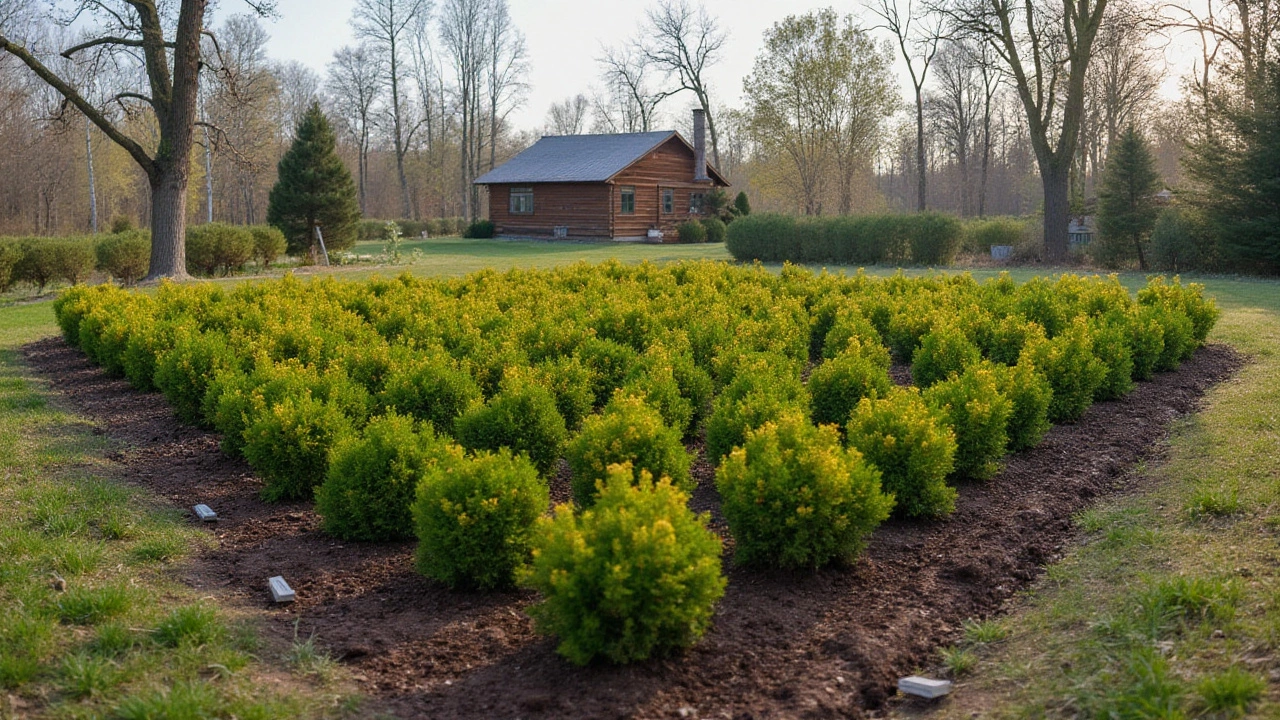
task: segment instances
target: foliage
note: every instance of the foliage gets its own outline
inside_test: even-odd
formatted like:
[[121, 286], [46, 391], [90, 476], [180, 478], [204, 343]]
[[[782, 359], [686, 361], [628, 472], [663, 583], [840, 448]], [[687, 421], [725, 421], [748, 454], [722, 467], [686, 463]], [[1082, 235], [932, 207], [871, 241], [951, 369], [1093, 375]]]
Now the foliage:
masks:
[[188, 326], [175, 331], [171, 346], [158, 355], [154, 380], [155, 387], [163, 393], [182, 421], [192, 424], [203, 424], [202, 406], [208, 383], [218, 371], [237, 366], [237, 358], [225, 335], [217, 332], [200, 333]]
[[416, 426], [411, 418], [390, 413], [370, 421], [359, 436], [346, 436], [333, 447], [325, 480], [316, 490], [316, 510], [323, 520], [323, 529], [328, 534], [345, 540], [364, 541], [384, 541], [410, 539], [414, 536], [411, 508], [414, 502], [416, 488], [425, 473], [436, 464], [444, 453], [444, 443], [436, 438], [430, 425]]
[[16, 271], [18, 265], [24, 256], [19, 244], [12, 242], [0, 241], [0, 293], [9, 292], [15, 280], [20, 279]]
[[382, 407], [429, 422], [436, 428], [446, 431], [453, 429], [455, 420], [472, 405], [482, 400], [481, 388], [466, 371], [456, 367], [448, 355], [430, 354], [399, 363], [392, 368], [377, 399]]
[[280, 160], [277, 181], [270, 194], [268, 210], [268, 222], [279, 229], [287, 237], [289, 254], [300, 255], [313, 250], [314, 228], [318, 226], [322, 229], [325, 245], [330, 252], [347, 249], [355, 243], [360, 215], [356, 186], [348, 169], [336, 152], [336, 137], [319, 105], [315, 103], [304, 114], [297, 129], [293, 144]]
[[449, 586], [482, 589], [507, 587], [514, 583], [517, 570], [529, 559], [532, 533], [536, 521], [544, 515], [549, 505], [549, 489], [527, 458], [515, 456], [505, 449], [496, 453], [481, 452], [469, 458], [455, 450], [442, 455], [439, 462], [429, 467], [419, 483], [413, 513], [418, 538], [417, 565], [420, 572]]
[[628, 463], [638, 478], [643, 471], [658, 479], [669, 478], [674, 486], [685, 492], [693, 491], [693, 483], [689, 470], [692, 459], [681, 443], [681, 432], [663, 423], [662, 416], [638, 397], [619, 395], [610, 402], [602, 414], [586, 419], [581, 432], [568, 444], [566, 456], [572, 471], [572, 485], [575, 499], [580, 507], [588, 507], [594, 502], [599, 484], [604, 482], [611, 466]]
[[740, 191], [733, 201], [732, 210], [735, 216], [739, 218], [751, 215], [751, 206], [749, 198], [745, 191]]
[[150, 237], [148, 232], [135, 230], [109, 235], [98, 242], [95, 251], [98, 269], [119, 280], [126, 286], [130, 286], [145, 276], [149, 266], [151, 249]]
[[1201, 134], [1190, 143], [1186, 167], [1189, 174], [1203, 189], [1190, 199], [1200, 210], [1224, 262], [1231, 268], [1251, 273], [1280, 273], [1280, 195], [1275, 191], [1280, 178], [1280, 68], [1273, 59], [1261, 67], [1254, 82], [1232, 87], [1205, 109], [1215, 131]]
[[1154, 269], [1163, 271], [1182, 272], [1194, 269], [1204, 269], [1212, 266], [1213, 261], [1208, 250], [1208, 242], [1204, 235], [1204, 231], [1187, 210], [1177, 206], [1164, 208], [1158, 216], [1151, 233], [1151, 264]]
[[287, 252], [287, 240], [279, 228], [269, 225], [255, 225], [248, 228], [253, 238], [253, 246], [252, 257], [258, 264], [261, 269], [267, 269], [281, 256]]
[[847, 445], [862, 453], [867, 462], [881, 471], [883, 491], [893, 495], [896, 501], [895, 512], [906, 517], [937, 517], [951, 514], [958, 493], [945, 482], [953, 470], [957, 448], [955, 436], [935, 410], [929, 407], [915, 388], [895, 389], [883, 398], [868, 398], [861, 401], [852, 414], [846, 429]]
[[714, 243], [719, 243], [724, 242], [727, 232], [727, 226], [724, 221], [717, 217], [712, 217], [701, 220], [701, 223], [705, 229], [706, 237], [705, 242]]
[[496, 233], [496, 226], [491, 220], [478, 220], [471, 223], [464, 232], [463, 237], [469, 239], [492, 239]]
[[500, 391], [486, 404], [475, 404], [456, 420], [455, 427], [456, 438], [466, 449], [495, 451], [507, 447], [516, 453], [526, 454], [543, 475], [550, 474], [560, 457], [567, 432], [565, 424], [556, 407], [554, 397], [547, 389], [525, 378], [511, 376], [503, 379]]
[[886, 370], [863, 353], [856, 350], [848, 350], [816, 367], [811, 374], [807, 386], [809, 393], [813, 422], [817, 424], [833, 424], [841, 429], [848, 422], [851, 412], [862, 399], [873, 395], [883, 397], [894, 386]]
[[1123, 133], [1113, 149], [1109, 152], [1101, 184], [1097, 217], [1100, 234], [1097, 240], [1091, 244], [1090, 250], [1100, 262], [1109, 267], [1119, 267], [1136, 258], [1141, 269], [1145, 271], [1148, 267], [1149, 243], [1151, 233], [1159, 214], [1156, 197], [1161, 187], [1160, 176], [1148, 143], [1135, 126], [1130, 125]]
[[788, 568], [817, 568], [832, 561], [851, 562], [862, 550], [865, 537], [889, 516], [894, 500], [880, 490], [880, 472], [865, 462], [858, 450], [841, 448], [839, 433], [834, 426], [815, 427], [798, 414], [789, 414], [748, 434], [744, 447], [735, 449], [716, 472], [716, 485], [722, 499], [722, 509], [735, 541], [737, 562]]
[[723, 596], [726, 582], [721, 573], [721, 542], [707, 527], [707, 515], [696, 516], [687, 507], [688, 496], [664, 480], [656, 483], [644, 472], [637, 483], [631, 467], [614, 466], [595, 505], [577, 516], [569, 505], [557, 506], [554, 517], [539, 520], [533, 546], [533, 563], [522, 575], [522, 583], [539, 591], [543, 599], [529, 609], [539, 632], [559, 638], [558, 652], [580, 666], [600, 657], [616, 663], [633, 662], [693, 645], [709, 628], [716, 603]]
[[75, 285], [87, 279], [92, 273], [97, 263], [94, 245], [91, 241], [71, 240], [63, 240], [52, 243], [55, 277], [64, 280], [71, 285]]
[[708, 229], [704, 224], [696, 220], [689, 220], [680, 224], [677, 229], [677, 236], [680, 243], [690, 244], [691, 243], [703, 243], [708, 241]]
[[795, 217], [761, 212], [729, 225], [726, 246], [736, 259], [744, 261], [851, 264], [902, 263], [943, 266], [951, 264], [959, 250], [962, 237], [962, 225], [955, 218], [933, 213], [910, 215], [873, 215], [838, 217]]
[[352, 422], [335, 403], [318, 400], [308, 395], [285, 397], [275, 404], [264, 408], [248, 425], [244, 432], [244, 456], [263, 477], [266, 483], [262, 495], [269, 502], [311, 499], [315, 487], [325, 480], [328, 470], [329, 452], [352, 433]]
[[996, 365], [992, 367], [1001, 393], [1007, 397], [1011, 404], [1007, 426], [1008, 446], [1011, 451], [1025, 450], [1037, 445], [1051, 426], [1048, 415], [1053, 391], [1049, 381], [1028, 362], [1020, 362], [1013, 366]]
[[966, 220], [963, 224], [961, 245], [964, 251], [971, 253], [989, 254], [991, 246], [1016, 246], [1022, 243], [1028, 231], [1027, 221], [1011, 217], [993, 217], [995, 218], [972, 219]]
[[916, 385], [922, 388], [927, 388], [955, 374], [959, 374], [979, 360], [981, 356], [977, 347], [956, 327], [948, 323], [936, 323], [931, 331], [923, 337], [912, 358], [912, 377]]
[[1108, 367], [1094, 355], [1092, 334], [1086, 321], [1079, 317], [1064, 333], [1053, 339], [1037, 342], [1026, 347], [1023, 357], [1047, 378], [1053, 393], [1049, 409], [1049, 420], [1055, 423], [1076, 421], [1092, 404], [1095, 394], [1107, 378]]
[[712, 413], [707, 423], [706, 442], [707, 457], [714, 464], [744, 442], [748, 432], [769, 422], [779, 420], [787, 410], [806, 411], [809, 405], [807, 392], [798, 378], [784, 372], [778, 373], [763, 367], [754, 367], [742, 370], [715, 400]]
[[240, 270], [254, 257], [255, 236], [248, 228], [221, 223], [210, 223], [203, 225], [188, 227], [186, 237], [187, 266], [190, 273], [212, 276], [221, 271], [224, 276]]
[[1135, 367], [1131, 345], [1131, 337], [1128, 325], [1129, 317], [1117, 311], [1091, 320], [1090, 327], [1093, 343], [1093, 354], [1106, 365], [1107, 371], [1102, 382], [1095, 391], [1094, 399], [1099, 401], [1119, 399], [1133, 390]]
[[979, 480], [991, 477], [998, 469], [998, 460], [1004, 456], [1009, 442], [1007, 430], [1013, 408], [1012, 401], [1001, 392], [998, 372], [994, 366], [975, 363], [959, 374], [936, 384], [924, 393], [925, 401], [931, 405], [954, 433], [956, 445], [953, 474], [958, 477]]

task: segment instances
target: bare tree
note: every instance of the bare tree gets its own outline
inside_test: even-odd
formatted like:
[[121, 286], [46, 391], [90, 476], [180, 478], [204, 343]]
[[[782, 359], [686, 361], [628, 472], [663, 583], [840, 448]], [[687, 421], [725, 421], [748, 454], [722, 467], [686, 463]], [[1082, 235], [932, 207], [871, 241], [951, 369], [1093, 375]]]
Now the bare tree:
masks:
[[717, 20], [708, 13], [705, 7], [694, 8], [687, 0], [661, 0], [656, 7], [648, 11], [648, 26], [644, 31], [645, 39], [639, 42], [638, 49], [646, 60], [675, 80], [675, 91], [692, 91], [706, 115], [714, 162], [718, 166], [720, 162], [718, 132], [710, 97], [707, 69], [719, 61], [728, 35], [721, 29]]
[[357, 0], [352, 23], [358, 38], [367, 41], [371, 47], [382, 55], [386, 87], [390, 90], [391, 102], [389, 110], [398, 177], [401, 194], [401, 215], [407, 218], [413, 216], [405, 160], [415, 129], [407, 118], [407, 103], [403, 97], [402, 80], [404, 71], [402, 57], [409, 44], [408, 36], [421, 15], [429, 13], [431, 7], [428, 0]]
[[[148, 278], [186, 277], [184, 241], [191, 152], [194, 144], [199, 76], [202, 59], [201, 43], [208, 0], [182, 0], [177, 9], [176, 23], [170, 29], [155, 0], [80, 0], [66, 23], [94, 23], [95, 36], [64, 51], [64, 58], [107, 53], [133, 53], [146, 73], [148, 90], [118, 92], [111, 102], [141, 104], [152, 112], [160, 138], [153, 151], [118, 125], [99, 107], [88, 100], [82, 88], [55, 72], [19, 38], [8, 34], [16, 10], [0, 10], [0, 51], [14, 56], [88, 118], [114, 142], [124, 148], [146, 174], [151, 188], [153, 240]], [[270, 11], [268, 0], [248, 3], [259, 13]]]
[[523, 34], [513, 25], [506, 0], [490, 0], [486, 33], [487, 53], [489, 64], [487, 76], [488, 105], [489, 153], [488, 169], [492, 170], [495, 166], [499, 132], [511, 112], [523, 104], [527, 84], [523, 81], [528, 71], [527, 48]]
[[961, 41], [952, 41], [943, 45], [936, 56], [934, 90], [925, 96], [925, 108], [946, 152], [954, 158], [960, 177], [960, 214], [966, 216], [973, 213], [973, 189], [971, 179], [971, 163], [978, 140], [978, 126], [981, 121], [983, 96], [979, 67], [972, 61], [974, 52]]
[[1070, 214], [1070, 175], [1077, 148], [1085, 101], [1085, 81], [1094, 52], [1094, 44], [1110, 0], [1069, 0], [1058, 6], [1038, 6], [1029, 0], [955, 0], [938, 7], [964, 32], [973, 34], [989, 42], [1009, 69], [1009, 76], [1027, 115], [1027, 128], [1040, 171], [1044, 194], [1044, 239], [1047, 259], [1058, 262], [1066, 259], [1069, 247], [1068, 229]]
[[484, 70], [487, 65], [485, 35], [486, 0], [444, 0], [440, 20], [441, 37], [452, 62], [461, 128], [460, 166], [461, 196], [465, 216], [469, 219], [474, 217], [478, 207], [478, 195], [472, 182], [477, 176], [478, 157], [480, 152], [479, 102]]
[[585, 133], [588, 115], [592, 104], [585, 94], [581, 93], [553, 104], [548, 111], [547, 120], [547, 134], [554, 135], [579, 135]]
[[658, 106], [670, 93], [650, 88], [650, 82], [654, 67], [648, 57], [633, 46], [624, 46], [620, 48], [606, 48], [598, 59], [607, 95], [596, 100], [597, 124], [614, 132], [648, 132], [652, 130]]
[[369, 159], [372, 132], [374, 125], [374, 108], [382, 94], [385, 71], [381, 66], [380, 59], [366, 44], [354, 47], [346, 46], [336, 51], [329, 67], [328, 87], [357, 147], [358, 161], [358, 181], [361, 211], [368, 213]]
[[896, 0], [878, 0], [868, 8], [882, 19], [884, 28], [892, 33], [900, 53], [906, 63], [913, 86], [916, 112], [917, 210], [922, 212], [927, 209], [927, 167], [925, 132], [923, 87], [940, 44], [941, 32], [940, 24], [925, 25], [925, 18], [918, 15], [912, 1], [908, 0], [905, 14], [900, 13]]

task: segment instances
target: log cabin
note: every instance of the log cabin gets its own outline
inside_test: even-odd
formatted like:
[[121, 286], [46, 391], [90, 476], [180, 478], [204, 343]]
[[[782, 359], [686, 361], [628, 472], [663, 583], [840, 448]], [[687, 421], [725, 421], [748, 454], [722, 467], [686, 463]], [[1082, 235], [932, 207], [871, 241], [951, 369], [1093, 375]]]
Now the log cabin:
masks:
[[646, 241], [675, 241], [677, 226], [690, 219], [704, 217], [704, 201], [711, 189], [730, 186], [718, 170], [706, 162], [705, 117], [701, 110], [694, 110], [694, 141], [693, 145], [675, 131], [545, 137], [515, 157], [474, 181], [489, 190], [489, 215], [497, 236], [511, 238], [568, 238], [585, 240]]

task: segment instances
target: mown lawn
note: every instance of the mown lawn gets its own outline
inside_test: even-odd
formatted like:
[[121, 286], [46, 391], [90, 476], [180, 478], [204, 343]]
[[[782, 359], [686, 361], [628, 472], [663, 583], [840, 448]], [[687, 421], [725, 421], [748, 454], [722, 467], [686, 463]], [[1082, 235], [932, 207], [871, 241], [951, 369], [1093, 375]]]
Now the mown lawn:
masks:
[[[1210, 713], [1223, 718], [1247, 706], [1255, 713], [1280, 716], [1276, 653], [1280, 632], [1280, 283], [1206, 278], [1225, 315], [1211, 339], [1232, 344], [1253, 360], [1238, 378], [1212, 391], [1204, 412], [1182, 423], [1170, 441], [1166, 461], [1143, 469], [1149, 491], [1107, 502], [1079, 518], [1088, 541], [1059, 564], [1003, 618], [972, 624], [964, 642], [940, 655], [939, 663], [961, 681], [956, 695], [926, 712], [946, 717], [997, 716], [1184, 717]], [[110, 479], [107, 440], [86, 420], [61, 408], [20, 359], [21, 345], [57, 333], [48, 301], [0, 306], [0, 608], [0, 719], [38, 709], [53, 717], [314, 717], [358, 714], [338, 669], [305, 641], [286, 649], [264, 647], [255, 638], [253, 619], [201, 600], [177, 582], [174, 569], [208, 540], [179, 514]], [[576, 262], [729, 259], [722, 245], [597, 245], [440, 239], [404, 243], [405, 265], [312, 270], [354, 280], [379, 275], [457, 276], [485, 268], [543, 268]], [[1045, 272], [1020, 268], [1012, 273], [1019, 282]], [[1122, 278], [1133, 289], [1145, 282], [1135, 273]], [[359, 252], [381, 252], [375, 243]]]

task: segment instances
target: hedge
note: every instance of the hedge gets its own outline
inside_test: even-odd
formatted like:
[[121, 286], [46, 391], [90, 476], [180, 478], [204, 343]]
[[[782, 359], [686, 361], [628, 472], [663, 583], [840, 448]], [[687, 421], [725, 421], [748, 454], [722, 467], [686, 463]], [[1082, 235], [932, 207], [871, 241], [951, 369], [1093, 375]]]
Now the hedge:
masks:
[[726, 247], [738, 261], [850, 264], [900, 263], [946, 267], [953, 262], [961, 246], [962, 225], [956, 218], [936, 213], [921, 213], [912, 215], [878, 215], [835, 217], [799, 217], [776, 214], [756, 214], [740, 218], [728, 226]]

